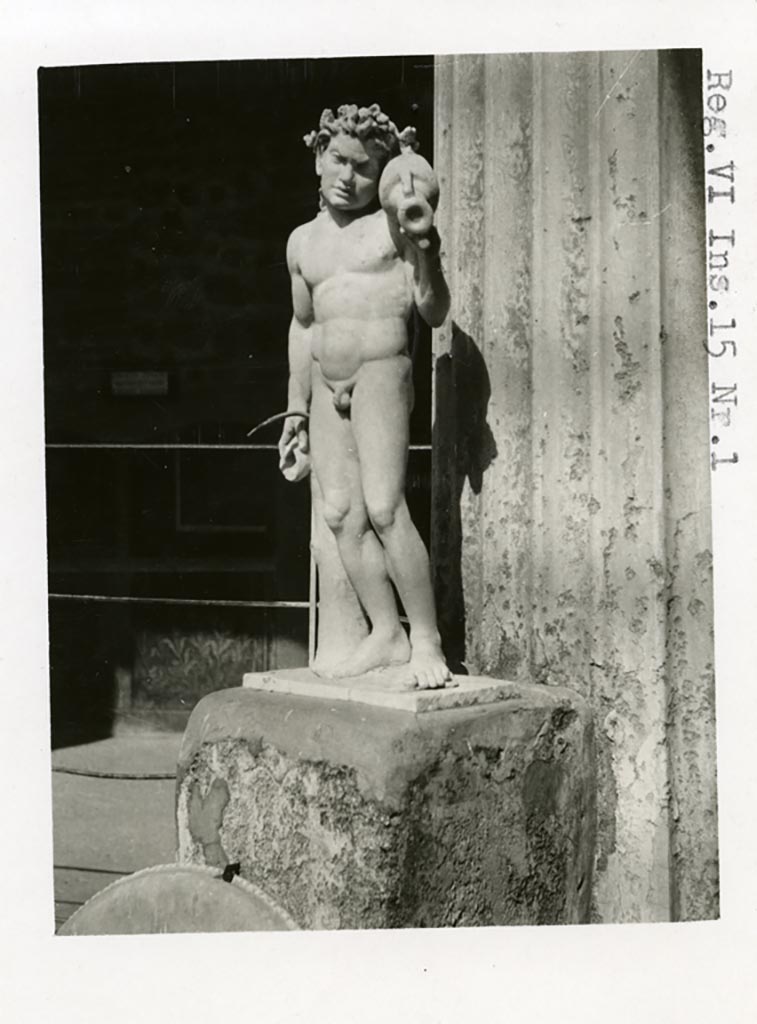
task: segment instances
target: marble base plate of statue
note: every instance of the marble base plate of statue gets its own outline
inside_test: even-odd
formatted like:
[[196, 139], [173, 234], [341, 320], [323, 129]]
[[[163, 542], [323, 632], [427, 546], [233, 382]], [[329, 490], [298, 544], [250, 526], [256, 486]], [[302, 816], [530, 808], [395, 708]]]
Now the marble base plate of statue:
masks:
[[521, 697], [520, 690], [516, 683], [486, 677], [454, 675], [444, 688], [432, 689], [409, 689], [404, 681], [406, 677], [401, 666], [358, 676], [327, 679], [316, 675], [311, 669], [303, 668], [251, 673], [244, 675], [243, 684], [245, 688], [277, 693], [342, 701], [349, 701], [417, 713], [487, 704]]

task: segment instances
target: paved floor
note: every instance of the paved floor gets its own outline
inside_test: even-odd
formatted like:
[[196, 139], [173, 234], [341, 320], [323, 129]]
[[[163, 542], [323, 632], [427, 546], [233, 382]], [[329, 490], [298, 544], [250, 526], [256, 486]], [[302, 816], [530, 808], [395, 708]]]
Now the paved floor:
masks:
[[[119, 736], [84, 745], [55, 750], [52, 755], [53, 777], [55, 916], [57, 929], [90, 896], [121, 876], [152, 865], [175, 862], [174, 773], [182, 733], [156, 733]], [[140, 779], [107, 777], [111, 775], [167, 775], [171, 777]]]

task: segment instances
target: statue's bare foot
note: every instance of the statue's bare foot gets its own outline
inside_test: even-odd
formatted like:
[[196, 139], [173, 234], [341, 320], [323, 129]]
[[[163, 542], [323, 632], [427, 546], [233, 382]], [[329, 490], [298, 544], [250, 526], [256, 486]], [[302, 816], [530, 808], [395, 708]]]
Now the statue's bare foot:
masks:
[[402, 673], [406, 685], [420, 689], [429, 689], [442, 688], [452, 680], [452, 675], [446, 664], [440, 645], [436, 640], [425, 640], [413, 640], [410, 660], [404, 668]]
[[407, 663], [410, 656], [410, 644], [404, 630], [400, 626], [394, 633], [387, 633], [374, 630], [364, 639], [350, 657], [333, 670], [332, 676], [337, 678], [359, 676], [374, 671]]

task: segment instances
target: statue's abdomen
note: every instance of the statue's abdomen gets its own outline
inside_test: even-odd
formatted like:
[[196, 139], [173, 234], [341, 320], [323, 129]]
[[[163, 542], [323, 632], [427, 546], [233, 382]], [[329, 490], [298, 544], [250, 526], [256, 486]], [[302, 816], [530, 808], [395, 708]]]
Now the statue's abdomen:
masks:
[[314, 292], [315, 329], [313, 333], [312, 353], [327, 380], [335, 382], [349, 380], [364, 362], [398, 355], [407, 351], [408, 342], [406, 322], [412, 301], [403, 268], [397, 267], [382, 273], [346, 273], [335, 275], [317, 287]]

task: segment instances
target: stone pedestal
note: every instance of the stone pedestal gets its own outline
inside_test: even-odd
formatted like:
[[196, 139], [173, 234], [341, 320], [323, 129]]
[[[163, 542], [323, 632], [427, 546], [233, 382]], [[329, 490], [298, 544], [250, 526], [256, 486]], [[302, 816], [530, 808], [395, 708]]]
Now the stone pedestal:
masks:
[[180, 862], [218, 865], [239, 861], [242, 875], [280, 903], [303, 928], [360, 928], [569, 923], [589, 920], [595, 813], [591, 719], [584, 701], [568, 689], [456, 677], [457, 688], [426, 694], [381, 690], [381, 682], [324, 682], [305, 670], [245, 676], [245, 687], [211, 693], [195, 707], [179, 755], [177, 811]]

